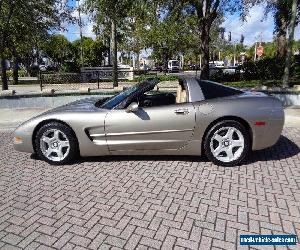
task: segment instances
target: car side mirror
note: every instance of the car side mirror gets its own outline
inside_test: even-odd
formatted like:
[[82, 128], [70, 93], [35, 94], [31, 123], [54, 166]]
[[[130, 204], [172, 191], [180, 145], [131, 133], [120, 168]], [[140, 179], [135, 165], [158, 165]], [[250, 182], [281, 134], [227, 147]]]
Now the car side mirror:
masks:
[[127, 107], [126, 112], [128, 113], [133, 112], [131, 113], [137, 112], [139, 107], [138, 103], [134, 102], [133, 102]]

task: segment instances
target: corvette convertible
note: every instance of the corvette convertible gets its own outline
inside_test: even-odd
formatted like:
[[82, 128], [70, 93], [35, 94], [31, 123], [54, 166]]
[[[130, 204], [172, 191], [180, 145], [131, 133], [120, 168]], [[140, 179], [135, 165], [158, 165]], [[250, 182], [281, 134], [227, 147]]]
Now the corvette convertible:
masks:
[[203, 154], [216, 165], [231, 166], [242, 164], [251, 151], [263, 149], [274, 145], [280, 137], [284, 123], [284, 115], [282, 103], [277, 99], [258, 92], [246, 92], [213, 82], [191, 77], [183, 77], [178, 80], [177, 90], [169, 91], [160, 91], [157, 85], [159, 81], [155, 79], [150, 79], [139, 83], [110, 98], [90, 98], [77, 101], [51, 110], [29, 120], [18, 127], [14, 133], [14, 146], [16, 150], [35, 154], [40, 158], [51, 164], [65, 164], [71, 162], [78, 156], [131, 155], [182, 155], [199, 156]]

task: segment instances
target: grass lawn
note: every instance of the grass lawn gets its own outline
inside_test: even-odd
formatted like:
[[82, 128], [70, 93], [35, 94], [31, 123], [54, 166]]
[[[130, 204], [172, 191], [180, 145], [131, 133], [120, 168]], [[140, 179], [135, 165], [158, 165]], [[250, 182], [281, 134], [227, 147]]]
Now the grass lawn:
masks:
[[150, 78], [157, 78], [161, 81], [174, 81], [178, 80], [178, 76], [176, 75], [170, 75], [158, 74], [158, 75], [154, 73], [155, 74], [153, 74], [149, 73], [151, 74], [137, 76], [133, 79], [135, 80], [131, 80], [128, 82], [140, 82]]
[[237, 88], [252, 88], [262, 85], [260, 81], [261, 80], [251, 80], [249, 81], [245, 81], [229, 82], [225, 82], [222, 84], [229, 86]]
[[[227, 82], [222, 83], [225, 85], [234, 87], [239, 88], [254, 88], [260, 86], [275, 87], [279, 87], [282, 85], [282, 81], [280, 80], [248, 80], [250, 81], [245, 81]], [[296, 85], [300, 85], [300, 79], [295, 78], [291, 78], [290, 81], [290, 86]]]

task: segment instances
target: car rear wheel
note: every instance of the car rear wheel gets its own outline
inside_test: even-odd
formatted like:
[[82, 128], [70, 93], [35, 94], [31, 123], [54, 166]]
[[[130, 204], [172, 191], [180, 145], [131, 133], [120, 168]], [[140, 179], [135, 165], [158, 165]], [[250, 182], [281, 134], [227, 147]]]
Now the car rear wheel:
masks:
[[218, 123], [209, 130], [205, 139], [204, 144], [204, 149], [208, 159], [217, 165], [226, 166], [233, 166], [240, 165], [245, 159], [248, 155], [250, 150], [250, 137], [249, 133], [242, 124], [236, 121], [223, 121]]
[[36, 152], [39, 157], [49, 163], [55, 165], [59, 165], [69, 163], [73, 161], [77, 155], [78, 151], [78, 145], [76, 137], [73, 131], [67, 126], [63, 124], [55, 122], [50, 123], [45, 125], [40, 128], [37, 133], [35, 140]]

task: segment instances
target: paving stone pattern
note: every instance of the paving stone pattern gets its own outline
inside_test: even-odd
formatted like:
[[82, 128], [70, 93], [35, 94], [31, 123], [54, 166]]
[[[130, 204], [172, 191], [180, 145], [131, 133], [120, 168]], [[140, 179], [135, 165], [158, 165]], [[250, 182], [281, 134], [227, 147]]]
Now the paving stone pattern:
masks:
[[[82, 159], [75, 164], [66, 166], [51, 166], [27, 154], [14, 151], [11, 143], [12, 133], [0, 133], [0, 248], [5, 249], [219, 249], [250, 249], [239, 245], [239, 234], [296, 234], [300, 236], [300, 156], [300, 129], [292, 128], [285, 128], [283, 135], [278, 143], [270, 149], [254, 152], [246, 165], [233, 168], [217, 167], [204, 158], [192, 157], [104, 157]], [[261, 249], [275, 249], [274, 247], [257, 247]], [[300, 245], [290, 248], [300, 249]], [[286, 249], [284, 246], [276, 249]]]

